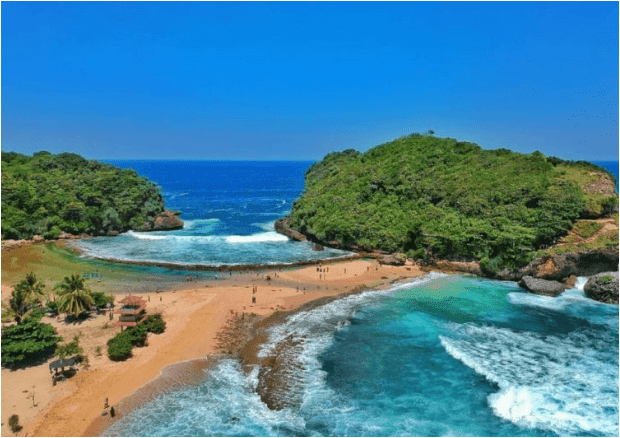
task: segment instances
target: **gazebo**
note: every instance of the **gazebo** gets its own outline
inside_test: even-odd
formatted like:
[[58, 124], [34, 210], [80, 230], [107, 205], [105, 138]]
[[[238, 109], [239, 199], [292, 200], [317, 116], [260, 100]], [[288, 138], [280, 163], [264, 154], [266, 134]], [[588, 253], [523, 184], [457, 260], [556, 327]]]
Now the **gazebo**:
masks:
[[114, 313], [120, 315], [118, 321], [114, 322], [114, 326], [122, 328], [126, 326], [131, 327], [135, 326], [143, 317], [147, 303], [143, 298], [136, 296], [128, 296], [119, 302], [123, 305], [120, 309], [114, 311]]

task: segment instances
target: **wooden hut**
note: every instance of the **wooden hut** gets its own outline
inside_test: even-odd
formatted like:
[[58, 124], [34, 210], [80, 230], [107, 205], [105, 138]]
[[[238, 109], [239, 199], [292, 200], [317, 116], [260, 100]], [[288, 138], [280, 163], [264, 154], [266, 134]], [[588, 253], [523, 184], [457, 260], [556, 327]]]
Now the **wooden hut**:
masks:
[[114, 322], [114, 326], [121, 327], [132, 327], [136, 325], [140, 322], [144, 315], [147, 302], [143, 298], [136, 296], [128, 296], [119, 302], [123, 305], [118, 309], [113, 312], [120, 315], [118, 321]]

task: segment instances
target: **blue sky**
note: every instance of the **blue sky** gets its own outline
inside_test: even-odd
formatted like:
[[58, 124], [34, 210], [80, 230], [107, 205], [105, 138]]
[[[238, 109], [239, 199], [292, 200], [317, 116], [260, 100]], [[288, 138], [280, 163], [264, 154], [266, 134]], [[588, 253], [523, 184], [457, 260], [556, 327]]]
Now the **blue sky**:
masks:
[[2, 150], [30, 153], [40, 150], [76, 152], [90, 158], [265, 159], [319, 159], [331, 151], [352, 148], [363, 150], [407, 134], [433, 129], [437, 136], [473, 141], [488, 149], [503, 147], [527, 153], [537, 150], [567, 159], [618, 160], [619, 42], [618, 2], [550, 3], [247, 3], [1, 2], [2, 95]]

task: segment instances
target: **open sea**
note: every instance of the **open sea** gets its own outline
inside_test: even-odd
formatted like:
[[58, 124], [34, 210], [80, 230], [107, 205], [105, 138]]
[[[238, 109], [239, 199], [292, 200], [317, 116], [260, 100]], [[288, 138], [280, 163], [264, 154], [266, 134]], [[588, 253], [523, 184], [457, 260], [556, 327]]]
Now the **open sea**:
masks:
[[[284, 323], [272, 327], [259, 355], [267, 358], [284, 339], [291, 341], [288, 352], [296, 365], [285, 370], [289, 389], [280, 395], [289, 405], [281, 411], [271, 411], [257, 395], [258, 367], [246, 373], [236, 360], [226, 359], [205, 372], [203, 383], [168, 391], [123, 417], [104, 433], [108, 436], [619, 436], [619, 306], [599, 303], [586, 298], [582, 290], [587, 278], [579, 278], [576, 287], [555, 298], [529, 294], [513, 283], [459, 276], [432, 275], [383, 291], [369, 291], [289, 316]], [[284, 262], [342, 256], [345, 252], [329, 250], [315, 253], [309, 245], [290, 241], [273, 231], [273, 221], [285, 215], [303, 189], [303, 175], [311, 162], [247, 162], [111, 161], [115, 166], [132, 168], [162, 186], [167, 209], [182, 210], [186, 228], [172, 232], [144, 233], [130, 232], [115, 238], [104, 237], [77, 242], [88, 254], [115, 258], [207, 265]], [[618, 175], [618, 162], [600, 163]]]

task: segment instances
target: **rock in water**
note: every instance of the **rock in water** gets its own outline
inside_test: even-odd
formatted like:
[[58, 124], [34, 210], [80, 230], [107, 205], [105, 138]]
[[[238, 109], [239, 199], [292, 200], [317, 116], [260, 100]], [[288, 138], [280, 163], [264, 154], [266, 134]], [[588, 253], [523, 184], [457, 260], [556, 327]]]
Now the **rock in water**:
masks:
[[567, 288], [561, 283], [556, 281], [552, 281], [539, 279], [529, 276], [524, 276], [518, 283], [521, 287], [527, 290], [532, 293], [543, 295], [552, 296], [556, 296], [563, 292]]
[[317, 243], [315, 243], [314, 245], [313, 243], [312, 249], [315, 251], [323, 251], [325, 247]]
[[585, 295], [590, 298], [597, 301], [612, 304], [618, 304], [619, 286], [619, 276], [618, 272], [604, 272], [590, 277], [584, 286]]
[[179, 219], [180, 212], [175, 211], [165, 210], [157, 215], [152, 222], [146, 222], [140, 230], [141, 231], [159, 231], [174, 230], [183, 228], [184, 224], [183, 220]]

